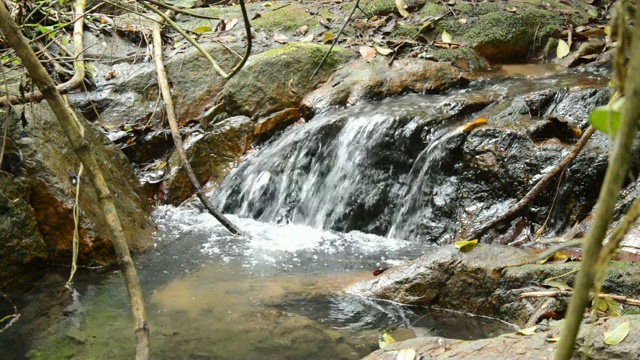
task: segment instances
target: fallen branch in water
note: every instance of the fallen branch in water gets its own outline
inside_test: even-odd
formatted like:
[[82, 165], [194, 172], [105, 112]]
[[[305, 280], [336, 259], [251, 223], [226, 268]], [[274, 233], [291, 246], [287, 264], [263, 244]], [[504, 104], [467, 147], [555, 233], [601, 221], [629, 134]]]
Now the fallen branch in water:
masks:
[[510, 219], [523, 209], [530, 202], [546, 188], [552, 181], [558, 175], [574, 160], [584, 147], [596, 130], [590, 125], [582, 135], [571, 152], [559, 163], [552, 168], [543, 178], [539, 180], [533, 188], [519, 201], [506, 212], [502, 215], [497, 217], [481, 226], [479, 229], [473, 231], [466, 239], [478, 239], [488, 231], [497, 225]]
[[[517, 300], [520, 301], [526, 298], [533, 298], [556, 297], [571, 297], [574, 292], [572, 291], [541, 291], [539, 292], [526, 292], [520, 294]], [[602, 299], [609, 298], [616, 301], [616, 302], [621, 303], [628, 305], [640, 307], [640, 300], [629, 298], [625, 296], [621, 295], [609, 294], [598, 294], [598, 298]]]
[[207, 197], [194, 172], [189, 162], [185, 152], [177, 120], [165, 69], [163, 59], [161, 32], [161, 27], [159, 23], [155, 22], [152, 29], [153, 47], [153, 55], [157, 74], [158, 82], [165, 105], [167, 118], [169, 123], [173, 139], [181, 164], [196, 192], [197, 196], [210, 213], [214, 217], [233, 234], [239, 234], [242, 232], [218, 210], [213, 205]]

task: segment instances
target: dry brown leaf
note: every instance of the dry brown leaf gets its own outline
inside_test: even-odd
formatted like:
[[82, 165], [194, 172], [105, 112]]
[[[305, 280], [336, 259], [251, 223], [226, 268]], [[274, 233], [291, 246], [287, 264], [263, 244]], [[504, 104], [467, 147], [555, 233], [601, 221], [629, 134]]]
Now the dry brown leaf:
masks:
[[375, 58], [377, 52], [374, 48], [367, 46], [360, 46], [359, 51], [362, 56], [365, 60], [369, 62]]

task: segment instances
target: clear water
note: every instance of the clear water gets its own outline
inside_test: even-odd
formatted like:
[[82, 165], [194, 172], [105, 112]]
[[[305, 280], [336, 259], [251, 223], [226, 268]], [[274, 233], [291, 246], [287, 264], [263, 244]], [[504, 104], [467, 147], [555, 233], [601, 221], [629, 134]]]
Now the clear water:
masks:
[[[138, 259], [137, 265], [146, 300], [148, 318], [151, 330], [153, 359], [359, 359], [376, 349], [380, 332], [386, 328], [399, 340], [426, 334], [468, 339], [486, 337], [513, 330], [510, 326], [499, 321], [400, 305], [346, 294], [342, 290], [354, 282], [373, 278], [371, 272], [381, 261], [390, 262], [413, 258], [433, 248], [405, 241], [354, 232], [346, 234], [319, 230], [299, 225], [273, 225], [231, 216], [232, 220], [247, 233], [241, 237], [232, 237], [209, 215], [194, 209], [160, 207], [155, 213], [160, 229], [155, 249]], [[85, 359], [132, 358], [134, 349], [131, 317], [123, 281], [117, 272], [100, 276], [84, 274], [81, 270], [72, 290], [61, 296], [66, 299], [61, 305], [51, 299], [61, 310], [57, 316], [51, 315], [44, 332], [34, 337], [35, 343], [19, 346], [8, 341], [7, 334], [0, 334], [0, 344], [6, 347], [7, 358], [23, 358], [29, 349], [28, 357], [36, 359]], [[51, 292], [60, 294], [64, 278], [60, 278]], [[17, 323], [14, 333], [30, 323]]]

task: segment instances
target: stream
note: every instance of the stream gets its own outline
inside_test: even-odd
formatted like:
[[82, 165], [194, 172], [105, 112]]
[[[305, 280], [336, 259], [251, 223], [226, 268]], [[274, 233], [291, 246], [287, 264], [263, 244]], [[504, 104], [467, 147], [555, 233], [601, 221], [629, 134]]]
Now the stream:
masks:
[[[588, 89], [606, 85], [606, 75], [581, 73], [542, 78], [519, 77], [499, 82], [483, 82], [443, 95], [409, 95], [322, 113], [304, 125], [288, 128], [282, 135], [246, 157], [210, 196], [244, 233], [241, 237], [232, 236], [196, 203], [176, 207], [158, 206], [153, 213], [159, 229], [153, 249], [135, 259], [146, 302], [153, 359], [358, 359], [378, 348], [378, 338], [385, 329], [397, 340], [427, 335], [461, 339], [487, 338], [515, 330], [513, 326], [498, 320], [435, 309], [419, 308], [359, 297], [344, 291], [352, 283], [373, 278], [372, 270], [412, 259], [433, 250], [436, 243], [459, 230], [458, 220], [453, 215], [445, 219], [441, 209], [459, 201], [454, 197], [464, 192], [453, 182], [459, 175], [447, 173], [456, 167], [450, 163], [463, 146], [467, 135], [458, 127], [484, 113], [499, 114], [509, 107], [505, 99], [554, 87], [583, 87]], [[31, 282], [37, 286], [15, 289], [10, 294], [24, 317], [0, 336], [3, 359], [122, 359], [134, 356], [133, 326], [124, 283], [118, 271], [79, 270], [70, 290], [63, 287], [69, 269], [59, 267]], [[478, 203], [477, 218], [490, 217], [511, 203], [490, 193], [492, 201], [470, 198], [469, 203]], [[570, 107], [563, 111], [565, 94], [554, 96], [552, 112], [575, 111]], [[565, 149], [555, 146], [553, 156], [560, 157]], [[540, 159], [556, 159], [540, 152]], [[563, 218], [555, 221], [561, 229]]]

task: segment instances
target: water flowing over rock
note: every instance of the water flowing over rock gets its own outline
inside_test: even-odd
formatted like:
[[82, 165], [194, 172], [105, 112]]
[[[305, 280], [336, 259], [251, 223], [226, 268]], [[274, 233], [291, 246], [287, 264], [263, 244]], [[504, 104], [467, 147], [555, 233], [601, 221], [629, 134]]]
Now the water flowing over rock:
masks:
[[[294, 126], [251, 156], [225, 179], [214, 196], [224, 211], [272, 222], [291, 222], [346, 231], [353, 229], [403, 238], [445, 243], [464, 235], [472, 224], [480, 224], [500, 214], [522, 197], [548, 169], [566, 155], [584, 127], [588, 110], [603, 103], [609, 91], [596, 89], [605, 79], [590, 75], [577, 81], [567, 78], [478, 83], [464, 91], [454, 91], [447, 95], [412, 95], [320, 114], [306, 124]], [[597, 134], [591, 143], [568, 169], [560, 188], [552, 215], [547, 225], [550, 233], [561, 231], [584, 217], [595, 202], [594, 190], [602, 179], [606, 163], [607, 139]], [[546, 219], [555, 193], [553, 189], [545, 191], [522, 216], [486, 236], [501, 244], [527, 240]], [[487, 117], [487, 124], [470, 132], [459, 129], [458, 125], [477, 117]]]

